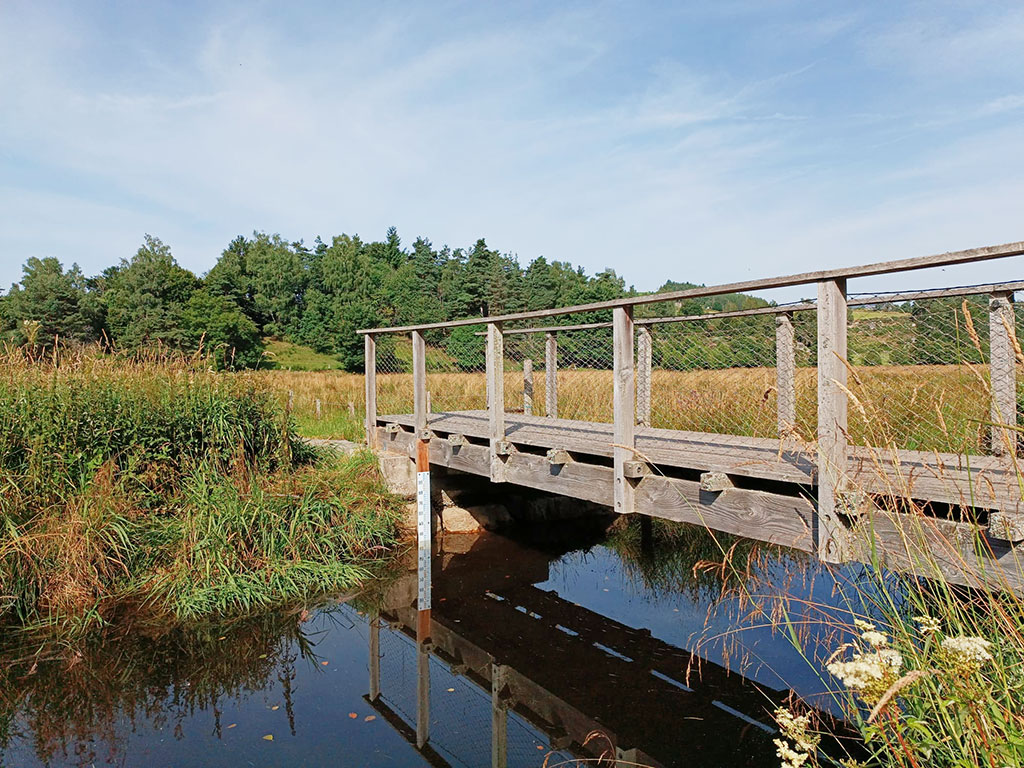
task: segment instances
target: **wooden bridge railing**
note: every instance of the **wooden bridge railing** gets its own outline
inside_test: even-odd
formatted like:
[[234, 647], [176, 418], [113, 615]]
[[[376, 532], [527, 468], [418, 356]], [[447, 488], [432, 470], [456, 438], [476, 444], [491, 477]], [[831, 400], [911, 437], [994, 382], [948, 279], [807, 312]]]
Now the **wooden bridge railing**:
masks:
[[[819, 555], [827, 561], [841, 558], [839, 508], [850, 453], [848, 424], [850, 395], [847, 316], [849, 307], [985, 294], [989, 295], [989, 367], [992, 454], [1017, 453], [1017, 397], [1016, 366], [1021, 352], [1016, 344], [1013, 294], [1024, 289], [1024, 282], [1004, 282], [969, 287], [848, 297], [849, 279], [1024, 255], [1024, 241], [1011, 244], [869, 265], [684, 290], [546, 310], [401, 327], [364, 329], [366, 361], [366, 421], [368, 441], [373, 444], [377, 424], [376, 341], [381, 334], [412, 334], [413, 406], [417, 439], [429, 439], [425, 331], [486, 325], [486, 386], [491, 480], [498, 482], [505, 480], [505, 459], [514, 449], [506, 438], [504, 337], [514, 334], [544, 334], [545, 415], [554, 419], [558, 413], [558, 363], [560, 334], [599, 328], [612, 328], [614, 510], [620, 513], [633, 513], [635, 480], [643, 474], [635, 453], [637, 430], [652, 426], [652, 327], [656, 325], [705, 322], [709, 315], [637, 318], [634, 309], [649, 304], [800, 285], [816, 286], [816, 301], [713, 314], [714, 319], [766, 315], [775, 318], [775, 366], [777, 425], [780, 437], [793, 431], [797, 418], [795, 313], [812, 312], [816, 315], [817, 405], [816, 451], [818, 496], [816, 542]], [[611, 322], [510, 328], [509, 324], [611, 309]], [[533, 400], [533, 359], [523, 361], [523, 412], [529, 415], [538, 407]]]

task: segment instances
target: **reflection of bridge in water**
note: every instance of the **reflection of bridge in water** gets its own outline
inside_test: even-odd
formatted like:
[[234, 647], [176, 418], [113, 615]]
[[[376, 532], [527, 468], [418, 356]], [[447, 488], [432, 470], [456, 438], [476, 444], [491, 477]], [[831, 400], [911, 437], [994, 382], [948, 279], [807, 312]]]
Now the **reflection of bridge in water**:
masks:
[[548, 557], [516, 547], [514, 567], [507, 568], [503, 539], [484, 538], [469, 558], [454, 557], [434, 578], [434, 606], [425, 635], [416, 605], [416, 574], [409, 574], [394, 587], [380, 616], [370, 622], [370, 703], [435, 765], [539, 766], [549, 749], [565, 757], [592, 758], [609, 750], [622, 765], [774, 765], [771, 711], [787, 693], [763, 687], [652, 636], [648, 630], [631, 628], [533, 585], [548, 580]]

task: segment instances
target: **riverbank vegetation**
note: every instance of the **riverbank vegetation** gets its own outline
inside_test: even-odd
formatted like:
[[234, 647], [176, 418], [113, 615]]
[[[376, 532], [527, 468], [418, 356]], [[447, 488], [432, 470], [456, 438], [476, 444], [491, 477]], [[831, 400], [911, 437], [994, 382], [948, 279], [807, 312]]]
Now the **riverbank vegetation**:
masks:
[[126, 357], [56, 350], [38, 359], [27, 349], [6, 348], [0, 362], [0, 622], [10, 626], [58, 625], [65, 628], [110, 620], [122, 606], [179, 620], [224, 613], [240, 613], [330, 590], [351, 588], [369, 577], [396, 540], [397, 501], [386, 492], [368, 453], [341, 459], [317, 454], [297, 437], [294, 425], [262, 380], [246, 375], [227, 376], [210, 372], [208, 360], [168, 356]]

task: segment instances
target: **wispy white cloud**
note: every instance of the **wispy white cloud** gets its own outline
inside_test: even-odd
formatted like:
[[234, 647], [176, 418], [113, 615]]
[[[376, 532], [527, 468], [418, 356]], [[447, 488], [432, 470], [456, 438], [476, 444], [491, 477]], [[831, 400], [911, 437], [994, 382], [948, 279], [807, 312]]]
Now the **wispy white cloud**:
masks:
[[[1008, 72], [994, 95], [963, 89], [950, 104], [918, 92], [936, 70], [923, 67], [943, 32], [959, 60], [957, 77], [993, 71], [992, 56], [975, 65], [970, 53], [996, 33], [988, 16], [957, 27], [907, 18], [871, 18], [864, 12], [824, 15], [815, 6], [789, 1], [767, 20], [754, 4], [703, 16], [613, 5], [523, 12], [459, 3], [426, 9], [414, 4], [354, 10], [298, 8], [278, 19], [269, 6], [227, 5], [186, 16], [161, 8], [176, 24], [158, 34], [83, 15], [80, 9], [15, 4], [0, 9], [0, 122], [0, 284], [17, 279], [19, 264], [30, 255], [53, 254], [94, 271], [130, 253], [146, 230], [165, 238], [185, 265], [203, 272], [233, 235], [264, 227], [296, 239], [349, 231], [377, 237], [392, 223], [409, 239], [423, 233], [438, 243], [467, 244], [480, 235], [526, 259], [542, 254], [583, 264], [591, 270], [612, 266], [640, 287], [652, 289], [668, 278], [710, 282], [885, 256], [898, 256], [1017, 238], [1024, 138], [1015, 118], [1024, 92], [1024, 73]], [[718, 34], [736, 40], [730, 59], [720, 59], [705, 41]], [[973, 104], [988, 120], [950, 120], [960, 104]]]

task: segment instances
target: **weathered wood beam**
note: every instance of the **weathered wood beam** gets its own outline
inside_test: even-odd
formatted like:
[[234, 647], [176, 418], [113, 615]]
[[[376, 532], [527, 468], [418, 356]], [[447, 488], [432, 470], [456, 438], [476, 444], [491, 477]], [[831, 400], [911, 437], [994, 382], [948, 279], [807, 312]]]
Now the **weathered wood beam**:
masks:
[[1016, 377], [1016, 356], [1013, 344], [1014, 320], [1013, 293], [994, 293], [990, 299], [989, 323], [990, 331], [991, 423], [991, 449], [994, 454], [1010, 456], [1016, 453], [1016, 446], [1018, 441], [1017, 424]]
[[502, 330], [500, 323], [489, 323], [487, 327], [486, 358], [486, 368], [489, 442], [490, 448], [490, 479], [494, 482], [504, 482], [504, 461], [499, 453], [499, 445], [505, 441], [504, 351]]
[[376, 339], [374, 335], [368, 333], [364, 338], [365, 406], [365, 428], [367, 445], [371, 451], [377, 449], [376, 442], [377, 401], [376, 392]]
[[371, 702], [375, 702], [380, 696], [380, 632], [382, 620], [378, 614], [374, 614], [370, 621], [369, 628], [369, 652], [370, 680], [369, 697]]
[[635, 411], [634, 342], [633, 307], [627, 306], [613, 309], [613, 380], [614, 446], [613, 458], [614, 480], [614, 510], [621, 514], [634, 513], [634, 486], [624, 473], [625, 463], [635, 458]]
[[492, 715], [491, 740], [491, 762], [492, 768], [507, 768], [508, 711], [508, 707], [503, 693], [507, 685], [504, 665], [491, 662], [491, 693]]
[[641, 426], [647, 427], [651, 426], [652, 387], [652, 365], [653, 357], [651, 329], [647, 326], [639, 326], [637, 337], [636, 395], [637, 401], [637, 423]]
[[776, 378], [777, 400], [777, 427], [779, 436], [783, 437], [793, 430], [796, 420], [795, 352], [795, 337], [791, 311], [776, 314]]
[[841, 509], [840, 494], [844, 488], [844, 481], [847, 464], [848, 406], [845, 388], [847, 383], [847, 319], [846, 280], [837, 279], [818, 282], [817, 332], [818, 382], [818, 500], [815, 537], [818, 557], [827, 562], [840, 562], [844, 557], [844, 527], [839, 515]]
[[732, 293], [763, 290], [815, 283], [837, 283], [852, 278], [977, 262], [1024, 255], [1024, 240], [1006, 244], [856, 266], [846, 268], [808, 272], [776, 277], [757, 279], [663, 293], [630, 297], [554, 309], [515, 313], [485, 318], [469, 318], [461, 320], [391, 328], [360, 329], [357, 333], [398, 332], [489, 323], [523, 320], [581, 312], [595, 311]]
[[412, 357], [414, 400], [415, 432], [419, 437], [426, 433], [428, 417], [426, 379], [425, 342], [423, 335], [420, 331], [412, 331]]
[[558, 401], [557, 388], [558, 346], [557, 337], [553, 331], [546, 334], [545, 351], [545, 405], [547, 418], [557, 418], [557, 405]]
[[523, 362], [523, 411], [525, 415], [532, 415], [533, 411], [534, 384], [532, 359], [526, 358]]

